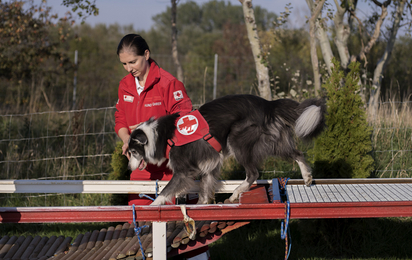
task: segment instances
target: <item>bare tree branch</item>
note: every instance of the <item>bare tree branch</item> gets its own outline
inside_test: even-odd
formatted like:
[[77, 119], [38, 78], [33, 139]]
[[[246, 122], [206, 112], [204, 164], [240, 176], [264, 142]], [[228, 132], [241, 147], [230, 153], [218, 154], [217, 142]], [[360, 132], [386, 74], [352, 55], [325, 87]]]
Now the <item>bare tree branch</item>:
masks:
[[382, 75], [383, 71], [385, 68], [389, 59], [390, 59], [391, 55], [395, 42], [397, 33], [399, 29], [400, 23], [402, 19], [404, 7], [407, 0], [400, 0], [397, 5], [393, 23], [388, 42], [384, 52], [381, 58], [378, 62], [374, 72], [373, 78], [373, 82], [371, 95], [369, 101], [369, 116], [376, 117], [377, 110], [378, 106], [378, 100], [380, 95]]
[[254, 11], [252, 5], [252, 0], [239, 0], [242, 5], [248, 38], [250, 43], [255, 63], [257, 79], [258, 79], [258, 85], [259, 95], [267, 100], [272, 100], [272, 96], [270, 87], [269, 74], [269, 70], [265, 59], [262, 54], [260, 41], [259, 36], [257, 32], [256, 20], [254, 15]]
[[316, 42], [315, 33], [316, 27], [315, 23], [317, 20], [326, 0], [317, 0], [315, 4], [313, 5], [312, 6], [313, 2], [309, 3], [310, 0], [307, 0], [309, 7], [313, 6], [312, 7], [314, 8], [311, 8], [312, 14], [311, 18], [309, 19], [310, 31], [310, 49], [312, 65], [313, 69], [314, 79], [315, 95], [318, 96], [321, 89], [321, 85], [319, 69], [319, 63], [317, 54], [316, 49]]
[[347, 8], [342, 8], [338, 2], [337, 0], [334, 0], [337, 10], [333, 20], [334, 22], [335, 31], [336, 35], [334, 39], [334, 41], [338, 51], [342, 67], [346, 69], [349, 64], [350, 60], [349, 58], [350, 56], [349, 51], [347, 46], [347, 42], [350, 34], [350, 28], [349, 26], [344, 24], [344, 16], [347, 10]]
[[176, 15], [177, 11], [177, 0], [171, 0], [172, 7], [171, 10], [171, 14], [172, 18], [171, 22], [172, 28], [171, 42], [172, 48], [172, 57], [177, 70], [177, 79], [182, 82], [183, 82], [184, 78], [183, 75], [183, 71], [182, 67], [178, 58], [177, 39]]
[[[361, 45], [362, 46], [361, 50], [364, 50], [365, 48], [362, 35], [362, 31], [363, 25], [361, 21], [352, 10], [349, 10], [349, 11], [354, 18], [358, 21], [359, 26], [359, 30]], [[361, 58], [365, 60], [365, 68], [367, 63], [367, 58], [364, 54]]]
[[311, 18], [312, 19], [317, 19], [317, 18], [319, 15], [321, 11], [326, 0], [318, 0], [318, 3], [315, 4], [315, 7], [314, 12]]
[[[329, 74], [331, 74], [333, 65], [332, 61], [333, 55], [332, 49], [330, 43], [328, 35], [324, 28], [322, 24], [322, 20], [321, 19], [322, 15], [320, 12], [318, 16], [315, 20], [315, 34], [318, 41], [322, 53], [323, 59], [326, 65]], [[306, 0], [307, 3], [312, 14], [313, 11], [314, 13], [314, 8], [315, 4], [314, 4], [313, 0]]]
[[[359, 28], [361, 36], [362, 34], [362, 28], [364, 28], [364, 26], [361, 20], [358, 18], [353, 10], [349, 10], [349, 11], [351, 15], [352, 16], [356, 19], [360, 27]], [[368, 33], [365, 29], [365, 33], [369, 35], [368, 36], [370, 35]]]
[[[361, 60], [365, 60], [365, 66], [364, 64], [365, 68], [367, 64], [366, 56], [374, 45], [379, 37], [381, 30], [382, 25], [388, 13], [386, 3], [390, 3], [392, 1], [390, 0], [388, 1], [387, 1], [383, 4], [381, 4], [381, 10], [382, 8], [381, 14], [375, 26], [374, 32], [368, 43], [364, 48], [363, 46], [358, 56], [353, 58], [353, 61], [358, 59]], [[377, 0], [372, 0], [375, 1]]]
[[380, 2], [376, 0], [372, 0], [372, 2], [376, 3], [374, 4], [380, 7], [382, 7], [382, 3], [380, 3]]

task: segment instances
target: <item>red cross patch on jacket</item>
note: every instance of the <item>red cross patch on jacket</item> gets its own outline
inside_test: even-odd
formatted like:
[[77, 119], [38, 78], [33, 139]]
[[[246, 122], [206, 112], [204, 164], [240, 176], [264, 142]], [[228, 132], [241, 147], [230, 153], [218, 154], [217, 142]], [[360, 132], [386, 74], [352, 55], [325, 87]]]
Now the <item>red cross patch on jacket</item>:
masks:
[[214, 137], [210, 135], [209, 130], [209, 125], [197, 109], [195, 111], [180, 117], [177, 120], [175, 132], [173, 138], [168, 140], [168, 144], [166, 150], [166, 158], [169, 158], [169, 154], [170, 150], [173, 146], [181, 146], [198, 140], [202, 138], [210, 144], [216, 151], [221, 152], [221, 146]]

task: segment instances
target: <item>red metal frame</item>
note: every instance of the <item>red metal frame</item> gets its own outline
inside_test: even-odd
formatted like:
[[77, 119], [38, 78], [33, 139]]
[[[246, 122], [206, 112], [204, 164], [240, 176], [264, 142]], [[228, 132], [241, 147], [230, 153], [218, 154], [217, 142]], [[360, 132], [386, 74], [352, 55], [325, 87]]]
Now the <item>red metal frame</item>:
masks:
[[[95, 207], [42, 207], [0, 208], [0, 223], [57, 223], [80, 222], [127, 222], [132, 220], [132, 206], [97, 206]], [[296, 219], [331, 218], [362, 218], [385, 217], [412, 217], [412, 201], [404, 201], [402, 202], [363, 202], [341, 203], [292, 203], [290, 206], [290, 219]], [[191, 218], [197, 220], [246, 220], [269, 219], [284, 219], [284, 203], [266, 203], [264, 204], [224, 204], [202, 205], [186, 205], [187, 213]], [[136, 206], [136, 221], [172, 221], [181, 220], [183, 216], [179, 206], [171, 205], [166, 205], [162, 206]]]
[[[130, 222], [133, 218], [131, 206], [94, 206], [92, 207], [18, 207], [0, 208], [0, 223], [59, 223], [82, 222]], [[260, 185], [252, 187], [250, 191], [243, 193], [238, 204], [186, 205], [187, 213], [190, 217], [196, 220], [221, 220], [226, 221], [231, 220], [244, 221], [262, 219], [285, 219], [285, 204], [279, 202], [269, 203], [265, 186]], [[358, 202], [290, 203], [290, 219], [339, 218], [363, 218], [386, 217], [412, 217], [412, 201], [391, 201], [387, 202]], [[183, 216], [180, 207], [175, 205], [165, 205], [161, 206], [136, 206], [136, 221], [173, 221], [182, 220]]]

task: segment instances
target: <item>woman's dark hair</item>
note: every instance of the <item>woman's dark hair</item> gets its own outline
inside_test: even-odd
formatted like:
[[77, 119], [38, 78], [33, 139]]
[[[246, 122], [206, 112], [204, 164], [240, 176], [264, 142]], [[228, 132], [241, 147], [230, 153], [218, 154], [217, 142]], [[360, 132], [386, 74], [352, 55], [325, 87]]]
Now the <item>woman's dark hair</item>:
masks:
[[126, 50], [132, 52], [137, 55], [139, 56], [143, 56], [146, 50], [150, 50], [148, 45], [144, 39], [144, 38], [137, 34], [128, 34], [122, 38], [118, 46], [117, 51], [117, 55], [122, 52]]

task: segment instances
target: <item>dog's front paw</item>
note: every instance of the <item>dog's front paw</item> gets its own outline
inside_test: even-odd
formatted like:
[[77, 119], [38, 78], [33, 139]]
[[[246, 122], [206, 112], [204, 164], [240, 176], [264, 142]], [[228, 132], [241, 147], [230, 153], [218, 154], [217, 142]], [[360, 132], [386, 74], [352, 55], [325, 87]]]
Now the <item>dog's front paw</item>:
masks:
[[167, 198], [161, 195], [160, 195], [149, 205], [154, 206], [163, 205], [165, 204], [167, 200], [165, 199]]
[[310, 187], [312, 183], [313, 179], [312, 175], [311, 174], [309, 175], [305, 178], [304, 179], [305, 185], [308, 187]]
[[210, 200], [206, 199], [202, 200], [203, 199], [198, 199], [197, 205], [198, 204], [210, 204]]
[[235, 191], [229, 198], [229, 202], [232, 203], [238, 203], [239, 201], [240, 194], [235, 194]]

